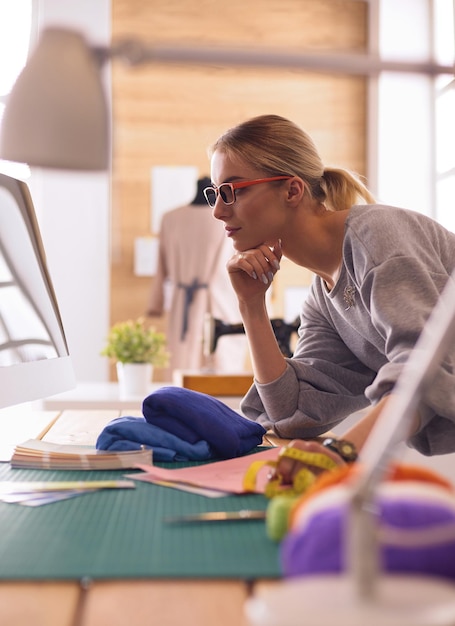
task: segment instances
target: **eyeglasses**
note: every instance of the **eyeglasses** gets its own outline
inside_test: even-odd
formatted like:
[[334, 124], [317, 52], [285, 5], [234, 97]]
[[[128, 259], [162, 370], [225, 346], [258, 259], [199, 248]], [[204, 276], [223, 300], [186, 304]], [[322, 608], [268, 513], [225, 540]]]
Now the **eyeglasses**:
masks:
[[214, 185], [204, 189], [203, 192], [208, 204], [212, 208], [214, 208], [218, 197], [220, 195], [222, 200], [227, 206], [236, 202], [236, 189], [245, 188], [254, 185], [269, 182], [289, 179], [293, 176], [278, 176], [272, 177], [231, 183], [233, 182], [222, 183], [219, 187]]

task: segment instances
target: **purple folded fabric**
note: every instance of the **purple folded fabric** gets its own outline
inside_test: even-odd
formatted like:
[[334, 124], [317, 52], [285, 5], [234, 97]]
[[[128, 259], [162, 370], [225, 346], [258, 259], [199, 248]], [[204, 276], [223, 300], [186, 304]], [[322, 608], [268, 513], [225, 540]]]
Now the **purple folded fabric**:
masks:
[[[378, 507], [378, 525], [381, 530], [380, 551], [381, 564], [383, 571], [432, 575], [455, 579], [455, 495], [437, 486], [419, 483], [404, 482], [400, 484], [392, 483], [382, 490], [375, 501]], [[341, 572], [346, 569], [346, 553], [349, 513], [346, 498], [339, 497], [344, 487], [335, 487], [314, 497], [314, 501], [308, 501], [306, 511], [303, 507], [301, 515], [283, 541], [280, 548], [282, 573], [288, 577]]]
[[202, 440], [206, 441], [216, 457], [223, 458], [233, 458], [247, 453], [262, 443], [262, 439], [266, 431], [261, 425], [242, 416], [214, 397], [198, 392], [183, 388], [170, 386], [161, 388], [149, 395], [143, 402], [143, 414], [147, 422], [171, 433], [180, 439], [192, 444]]

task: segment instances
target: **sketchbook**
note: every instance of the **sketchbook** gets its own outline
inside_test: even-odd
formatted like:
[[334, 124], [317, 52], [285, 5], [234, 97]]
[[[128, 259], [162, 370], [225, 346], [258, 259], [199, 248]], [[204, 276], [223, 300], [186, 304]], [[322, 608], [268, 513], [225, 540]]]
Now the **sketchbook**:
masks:
[[98, 450], [93, 446], [70, 445], [47, 442], [37, 439], [30, 439], [16, 446], [10, 462], [12, 468], [67, 470], [100, 470], [133, 469], [139, 464], [152, 464], [153, 458], [151, 449], [120, 451], [112, 451]]

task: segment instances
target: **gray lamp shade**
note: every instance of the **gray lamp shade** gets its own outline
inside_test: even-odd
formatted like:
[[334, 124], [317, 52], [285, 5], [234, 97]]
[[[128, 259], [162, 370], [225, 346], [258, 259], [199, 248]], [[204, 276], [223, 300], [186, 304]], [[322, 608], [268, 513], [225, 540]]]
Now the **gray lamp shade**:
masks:
[[16, 82], [8, 99], [2, 121], [0, 139], [0, 158], [36, 166], [60, 169], [85, 170], [103, 170], [109, 166], [109, 139], [107, 106], [98, 62], [82, 36], [76, 32], [51, 28], [44, 31], [36, 48]]

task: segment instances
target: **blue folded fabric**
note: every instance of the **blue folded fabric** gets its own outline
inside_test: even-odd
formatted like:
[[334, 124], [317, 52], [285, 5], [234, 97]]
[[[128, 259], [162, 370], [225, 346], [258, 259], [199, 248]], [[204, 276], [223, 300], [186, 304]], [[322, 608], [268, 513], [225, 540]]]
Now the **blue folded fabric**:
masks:
[[213, 458], [233, 458], [247, 453], [260, 444], [266, 431], [261, 425], [242, 416], [212, 396], [179, 387], [163, 387], [146, 397], [143, 403], [143, 417], [123, 417], [117, 418], [108, 423], [99, 436], [96, 445], [97, 449], [110, 450], [125, 450], [138, 449], [143, 445], [153, 449], [154, 460], [162, 461], [209, 460]]
[[166, 462], [179, 461], [200, 461], [212, 458], [212, 453], [207, 442], [201, 440], [194, 443], [189, 443], [158, 427], [147, 423], [144, 417], [138, 417], [124, 416], [110, 421], [98, 437], [96, 444], [96, 449], [115, 451], [122, 451], [139, 449], [143, 446], [153, 449], [153, 460]]
[[207, 441], [216, 456], [222, 458], [231, 458], [243, 455], [261, 443], [266, 431], [261, 425], [242, 416], [214, 397], [202, 393], [179, 387], [162, 387], [144, 399], [142, 410], [146, 421], [174, 434], [181, 439], [193, 444], [201, 439]]

